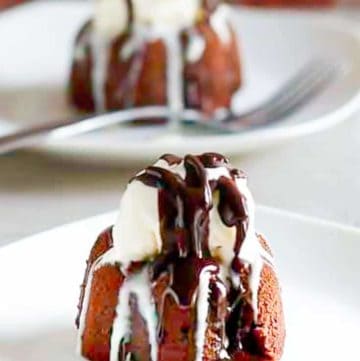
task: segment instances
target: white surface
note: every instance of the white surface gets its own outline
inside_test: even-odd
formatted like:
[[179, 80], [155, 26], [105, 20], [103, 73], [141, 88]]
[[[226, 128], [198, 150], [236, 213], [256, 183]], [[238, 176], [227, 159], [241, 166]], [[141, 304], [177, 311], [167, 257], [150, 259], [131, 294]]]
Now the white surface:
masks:
[[[348, 228], [259, 206], [257, 214], [257, 229], [266, 234], [273, 244], [282, 281], [288, 334], [283, 361], [324, 360], [348, 360], [356, 358], [360, 318], [360, 291], [358, 286], [360, 243], [360, 231]], [[75, 360], [74, 354], [76, 338], [74, 326], [79, 289], [85, 267], [85, 260], [98, 233], [114, 221], [116, 215], [111, 213], [61, 227], [29, 238], [0, 249], [0, 277], [1, 291], [0, 314], [0, 359], [5, 361], [32, 360], [40, 361]]]
[[[245, 109], [265, 99], [275, 90], [307, 60], [318, 55], [345, 61], [347, 71], [345, 76], [338, 79], [326, 91], [284, 122], [273, 127], [236, 135], [216, 136], [170, 134], [156, 127], [151, 129], [114, 128], [49, 145], [46, 150], [71, 156], [75, 155], [102, 161], [139, 161], [150, 160], [164, 152], [186, 153], [206, 151], [211, 143], [213, 149], [231, 155], [255, 149], [298, 136], [322, 130], [343, 120], [360, 107], [360, 30], [353, 25], [326, 14], [316, 15], [308, 13], [275, 12], [242, 10], [234, 12], [233, 21], [240, 34], [245, 76], [245, 85], [239, 94], [236, 103], [237, 108]], [[0, 105], [0, 116], [10, 121], [40, 121], [70, 114], [64, 98], [64, 80], [66, 80], [71, 59], [72, 40], [78, 28], [90, 12], [89, 5], [71, 1], [64, 3], [40, 3], [30, 4], [7, 14], [0, 22], [0, 42], [8, 50], [0, 59], [0, 96], [7, 101]], [[24, 106], [18, 107], [20, 98]]]

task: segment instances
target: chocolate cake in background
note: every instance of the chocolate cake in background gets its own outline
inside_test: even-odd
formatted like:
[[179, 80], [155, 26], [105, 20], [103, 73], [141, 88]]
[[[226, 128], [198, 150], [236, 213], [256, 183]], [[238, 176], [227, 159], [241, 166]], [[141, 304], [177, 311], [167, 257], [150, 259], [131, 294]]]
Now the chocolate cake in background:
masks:
[[96, 0], [94, 16], [83, 26], [76, 39], [70, 81], [70, 98], [73, 105], [82, 110], [89, 111], [101, 111], [149, 105], [162, 105], [177, 100], [189, 108], [196, 108], [209, 114], [230, 107], [233, 94], [238, 90], [241, 84], [241, 69], [237, 39], [228, 19], [229, 6], [218, 0], [152, 0], [151, 5], [145, 0]]

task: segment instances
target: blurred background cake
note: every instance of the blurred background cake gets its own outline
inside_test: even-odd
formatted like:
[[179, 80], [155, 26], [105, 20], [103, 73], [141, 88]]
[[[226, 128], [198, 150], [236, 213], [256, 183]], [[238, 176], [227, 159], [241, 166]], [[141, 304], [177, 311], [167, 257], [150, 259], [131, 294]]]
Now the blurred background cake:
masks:
[[241, 86], [241, 69], [239, 55], [238, 42], [228, 19], [229, 6], [218, 0], [152, 0], [151, 5], [145, 0], [96, 0], [94, 17], [83, 26], [76, 39], [70, 81], [70, 93], [71, 101], [77, 108], [87, 111], [99, 111], [149, 105], [162, 105], [168, 103], [177, 103], [186, 107], [199, 109], [208, 114], [230, 107], [233, 94]]
[[78, 352], [91, 361], [122, 361], [129, 360], [146, 361], [278, 361], [282, 355], [285, 335], [285, 330], [279, 284], [271, 251], [264, 237], [255, 232], [254, 205], [245, 174], [233, 168], [222, 155], [211, 153], [198, 156], [187, 155], [184, 159], [171, 155], [164, 156], [151, 166], [138, 173], [129, 183], [123, 196], [116, 224], [101, 234], [92, 249], [88, 262], [80, 299], [77, 323], [79, 330]]

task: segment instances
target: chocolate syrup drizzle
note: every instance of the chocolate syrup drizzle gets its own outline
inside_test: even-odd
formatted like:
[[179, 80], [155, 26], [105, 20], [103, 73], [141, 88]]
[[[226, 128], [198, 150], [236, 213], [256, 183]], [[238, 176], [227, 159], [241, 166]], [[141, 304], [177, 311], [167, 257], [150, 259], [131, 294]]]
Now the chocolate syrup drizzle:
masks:
[[[210, 258], [209, 245], [209, 215], [213, 205], [213, 193], [219, 190], [219, 200], [218, 211], [223, 222], [227, 227], [238, 226], [237, 241], [234, 250], [234, 257], [238, 256], [246, 232], [248, 217], [245, 204], [234, 179], [245, 175], [235, 170], [230, 169], [226, 158], [216, 153], [207, 153], [199, 156], [187, 155], [184, 159], [184, 165], [186, 172], [185, 180], [171, 171], [155, 166], [151, 166], [135, 178], [148, 186], [159, 188], [159, 212], [161, 228], [161, 235], [163, 242], [163, 254], [167, 257], [177, 257], [184, 258], [192, 256], [202, 259]], [[208, 180], [206, 168], [217, 168], [219, 167], [227, 168], [230, 178], [223, 176], [215, 180]], [[171, 165], [180, 163], [182, 159], [172, 155], [166, 155], [161, 158]]]
[[[175, 293], [181, 305], [190, 306], [193, 301], [193, 296], [197, 289], [201, 270], [208, 265], [215, 265], [218, 273], [219, 265], [211, 256], [209, 248], [209, 230], [210, 212], [213, 207], [213, 195], [217, 190], [219, 195], [218, 212], [224, 224], [229, 227], [235, 226], [237, 230], [234, 248], [234, 260], [231, 265], [232, 271], [240, 276], [240, 271], [244, 266], [238, 257], [248, 229], [248, 214], [244, 198], [240, 193], [236, 183], [236, 179], [245, 178], [244, 174], [230, 167], [227, 159], [220, 154], [212, 153], [206, 153], [199, 156], [188, 155], [183, 159], [173, 155], [165, 155], [161, 159], [166, 161], [170, 166], [180, 164], [183, 160], [185, 171], [185, 179], [169, 170], [151, 165], [133, 179], [160, 190], [158, 199], [161, 234], [163, 243], [162, 254], [154, 260], [152, 268], [152, 280], [154, 281], [164, 272], [170, 272], [172, 280], [171, 287]], [[240, 290], [230, 282], [227, 286], [228, 292], [229, 313], [225, 317], [227, 338], [229, 342], [228, 352], [234, 352], [240, 349], [251, 348], [252, 354], [258, 354], [253, 333], [256, 328], [254, 314], [251, 304], [251, 292], [247, 284], [242, 284]], [[221, 176], [217, 179], [209, 179], [206, 168], [217, 168], [224, 167], [229, 176]]]

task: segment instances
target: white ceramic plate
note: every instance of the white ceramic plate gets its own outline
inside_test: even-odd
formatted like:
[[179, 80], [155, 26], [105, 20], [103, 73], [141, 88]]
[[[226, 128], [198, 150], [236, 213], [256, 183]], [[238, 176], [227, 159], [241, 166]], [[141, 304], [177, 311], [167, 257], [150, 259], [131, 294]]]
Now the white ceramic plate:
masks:
[[[360, 107], [360, 29], [349, 21], [340, 20], [329, 14], [318, 14], [302, 12], [259, 11], [240, 9], [233, 11], [233, 20], [240, 37], [244, 68], [245, 84], [233, 103], [237, 109], [248, 109], [267, 98], [306, 61], [319, 55], [344, 61], [347, 70], [345, 76], [341, 77], [309, 104], [278, 125], [236, 135], [213, 135], [195, 134], [191, 135], [171, 134], [158, 128], [134, 129], [117, 127], [50, 144], [43, 148], [47, 151], [103, 161], [147, 161], [165, 152], [184, 153], [196, 153], [211, 150], [233, 155], [325, 129], [343, 120]], [[5, 132], [6, 123], [28, 123], [67, 116], [71, 113], [66, 103], [65, 88], [71, 57], [73, 39], [80, 26], [91, 13], [89, 2], [67, 1], [63, 2], [38, 2], [11, 10], [0, 16], [0, 43], [3, 50], [0, 59], [0, 117], [3, 121], [0, 131]]]
[[[282, 282], [288, 336], [283, 361], [355, 360], [358, 356], [358, 339], [360, 328], [360, 295], [359, 280], [360, 230], [353, 229], [260, 206], [257, 212], [257, 228], [268, 236], [273, 245]], [[82, 280], [86, 258], [97, 234], [114, 221], [115, 214], [111, 213], [57, 228], [31, 237], [0, 249], [0, 361], [69, 361], [78, 359], [74, 356], [76, 333], [73, 327], [79, 291], [79, 285]]]

